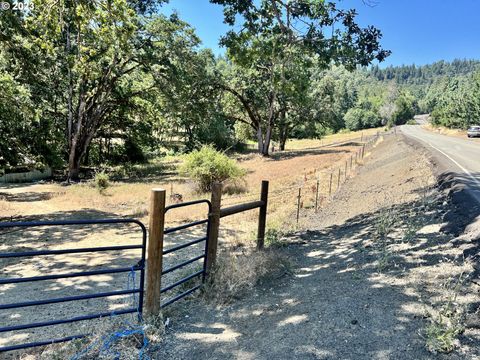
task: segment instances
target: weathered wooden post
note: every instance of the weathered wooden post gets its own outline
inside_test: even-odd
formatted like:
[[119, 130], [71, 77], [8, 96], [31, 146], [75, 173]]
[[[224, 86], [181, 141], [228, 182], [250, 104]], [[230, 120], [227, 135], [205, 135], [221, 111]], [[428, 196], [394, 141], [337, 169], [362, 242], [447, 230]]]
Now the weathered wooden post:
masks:
[[350, 173], [352, 171], [353, 167], [353, 155], [351, 155], [350, 160]]
[[259, 210], [258, 230], [257, 235], [257, 249], [264, 249], [264, 244], [266, 224], [267, 209], [268, 201], [269, 182], [263, 179], [261, 186], [261, 195], [260, 199], [263, 203]]
[[337, 187], [337, 191], [338, 191], [340, 184], [341, 173], [341, 169], [339, 167], [338, 172]]
[[332, 171], [330, 175], [329, 188], [329, 196], [331, 196], [332, 190], [333, 173]]
[[348, 161], [346, 161], [345, 164], [345, 175], [344, 179], [346, 182], [347, 179], [347, 175]]
[[298, 189], [297, 205], [297, 209], [296, 222], [298, 226], [299, 220], [300, 209], [301, 195], [301, 188]]
[[208, 241], [207, 249], [206, 270], [208, 275], [211, 271], [216, 262], [217, 251], [218, 243], [218, 238], [220, 222], [220, 209], [221, 205], [222, 185], [221, 183], [215, 182], [212, 186], [211, 203], [212, 207], [209, 217]]
[[316, 185], [316, 189], [315, 206], [315, 212], [317, 212], [318, 208], [318, 202], [319, 188], [319, 184], [320, 182], [318, 178], [317, 180]]
[[152, 189], [150, 201], [149, 232], [147, 251], [148, 260], [147, 265], [145, 311], [147, 315], [154, 316], [160, 314], [160, 297], [163, 251], [164, 230], [165, 216], [165, 209], [166, 191], [163, 189]]

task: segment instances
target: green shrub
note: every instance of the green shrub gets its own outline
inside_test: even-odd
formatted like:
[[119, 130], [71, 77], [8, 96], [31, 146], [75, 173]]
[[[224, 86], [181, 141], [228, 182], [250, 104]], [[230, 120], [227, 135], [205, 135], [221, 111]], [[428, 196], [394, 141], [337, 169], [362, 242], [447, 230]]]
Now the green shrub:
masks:
[[235, 161], [228, 158], [224, 153], [217, 151], [212, 146], [203, 146], [200, 150], [194, 151], [186, 156], [185, 161], [180, 169], [181, 173], [188, 176], [196, 181], [200, 191], [205, 192], [210, 191], [213, 183], [216, 182], [223, 182], [227, 180], [237, 180], [241, 178], [245, 175], [245, 171], [237, 165]]
[[278, 247], [282, 247], [287, 245], [287, 243], [282, 240], [283, 234], [283, 232], [275, 228], [268, 228], [265, 234], [265, 244], [268, 246]]
[[98, 172], [100, 173], [96, 173], [95, 176], [94, 180], [95, 186], [100, 192], [102, 192], [107, 189], [110, 185], [110, 179], [108, 175], [104, 172]]

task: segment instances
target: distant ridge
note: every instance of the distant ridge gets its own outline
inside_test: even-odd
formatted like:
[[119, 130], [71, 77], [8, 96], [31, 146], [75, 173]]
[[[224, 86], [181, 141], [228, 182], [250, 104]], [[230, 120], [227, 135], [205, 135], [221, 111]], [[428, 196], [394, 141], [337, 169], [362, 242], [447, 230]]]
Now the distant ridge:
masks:
[[450, 62], [442, 60], [431, 64], [418, 66], [414, 64], [410, 65], [390, 66], [382, 69], [377, 65], [368, 69], [367, 72], [370, 76], [380, 81], [394, 81], [399, 84], [431, 84], [436, 78], [443, 77], [448, 77], [468, 75], [480, 69], [480, 60], [456, 59]]

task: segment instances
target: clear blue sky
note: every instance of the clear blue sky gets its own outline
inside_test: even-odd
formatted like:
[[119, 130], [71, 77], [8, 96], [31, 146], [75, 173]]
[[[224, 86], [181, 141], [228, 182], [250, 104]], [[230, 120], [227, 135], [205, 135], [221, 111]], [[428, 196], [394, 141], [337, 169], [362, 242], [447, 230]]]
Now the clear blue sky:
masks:
[[[392, 55], [380, 66], [408, 64], [427, 64], [441, 59], [450, 60], [457, 58], [480, 59], [480, 0], [375, 0], [376, 6], [367, 6], [360, 0], [344, 0], [339, 2], [339, 6], [345, 8], [356, 8], [358, 13], [358, 20], [361, 26], [373, 25], [379, 28], [383, 34], [382, 44], [384, 48], [392, 50]], [[169, 4], [163, 6], [162, 11], [167, 14], [176, 8], [181, 18], [192, 25], [203, 42], [204, 46], [212, 48], [217, 55], [224, 51], [218, 44], [218, 38], [229, 29], [223, 22], [222, 6], [210, 4], [208, 0], [170, 0]]]

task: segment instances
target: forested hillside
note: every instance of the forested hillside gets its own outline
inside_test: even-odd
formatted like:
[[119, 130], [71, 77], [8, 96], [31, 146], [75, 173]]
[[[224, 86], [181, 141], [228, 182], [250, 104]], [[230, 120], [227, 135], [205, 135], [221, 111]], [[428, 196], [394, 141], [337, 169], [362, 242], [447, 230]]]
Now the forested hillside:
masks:
[[418, 84], [425, 85], [430, 84], [439, 78], [447, 76], [448, 77], [452, 77], [464, 75], [468, 75], [480, 69], [480, 61], [478, 60], [455, 59], [451, 62], [447, 62], [442, 60], [431, 64], [419, 66], [414, 65], [390, 66], [381, 69], [378, 65], [373, 66], [370, 71], [372, 76], [378, 80], [383, 81], [393, 80], [399, 84]]
[[[435, 124], [464, 127], [475, 118], [479, 108], [479, 76], [475, 74], [480, 62], [471, 60], [440, 61], [431, 65], [390, 67], [382, 68], [378, 66], [391, 52], [381, 47], [381, 32], [374, 27], [362, 28], [356, 24], [356, 10], [340, 9], [335, 3], [293, 1], [287, 2], [275, 1], [247, 2], [243, 5], [233, 0], [210, 0], [224, 9], [224, 21], [232, 28], [219, 41], [226, 51], [222, 57], [215, 57], [212, 51], [203, 47], [193, 28], [177, 15], [167, 16], [158, 11], [163, 0], [59, 1], [53, 5], [37, 0], [29, 11], [1, 11], [0, 19], [0, 171], [9, 171], [20, 166], [39, 167], [47, 165], [59, 169], [65, 169], [69, 179], [77, 179], [81, 167], [141, 162], [172, 152], [187, 152], [209, 143], [220, 149], [239, 147], [247, 141], [255, 141], [261, 154], [268, 155], [273, 142], [282, 150], [289, 138], [318, 138], [327, 133], [405, 123], [419, 112], [432, 112]], [[323, 29], [335, 23], [340, 27], [328, 39], [323, 36]]]
[[474, 60], [457, 59], [451, 62], [439, 61], [428, 65], [418, 66], [412, 65], [408, 66], [388, 67], [381, 69], [377, 66], [372, 67], [367, 73], [372, 78], [383, 83], [385, 87], [392, 86], [400, 88], [414, 96], [415, 112], [432, 113], [432, 124], [465, 129], [472, 124], [478, 123], [480, 118], [480, 80], [479, 76], [480, 66], [480, 61]]

